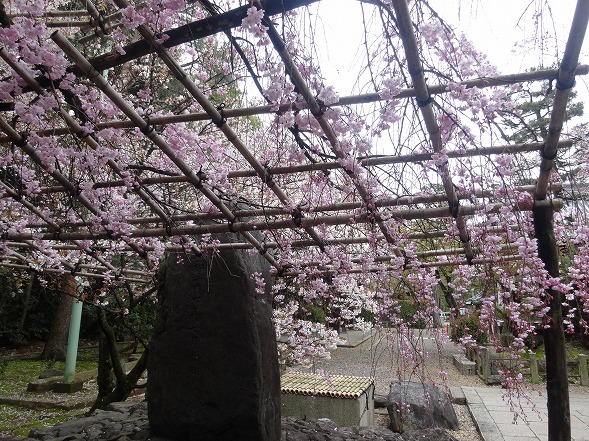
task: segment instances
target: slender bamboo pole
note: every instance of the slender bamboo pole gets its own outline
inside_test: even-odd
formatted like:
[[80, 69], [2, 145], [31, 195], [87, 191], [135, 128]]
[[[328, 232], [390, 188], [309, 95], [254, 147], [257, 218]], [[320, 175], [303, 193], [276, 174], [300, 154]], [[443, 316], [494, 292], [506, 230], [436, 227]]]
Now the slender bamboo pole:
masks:
[[[113, 271], [113, 267], [100, 266], [87, 264], [79, 264], [75, 265], [62, 259], [61, 258], [61, 263], [66, 267], [70, 273], [85, 269], [102, 272]], [[118, 275], [125, 275], [149, 277], [153, 277], [153, 273], [144, 271], [115, 268], [114, 269]], [[21, 262], [30, 266], [32, 265], [31, 260], [24, 256], [9, 249], [10, 254], [2, 256], [2, 259]], [[28, 241], [23, 243], [30, 248], [41, 252], [33, 243]]]
[[[407, 269], [421, 268], [450, 267], [464, 265], [472, 265], [497, 264], [521, 260], [521, 255], [507, 255], [497, 259], [485, 259], [473, 258], [471, 263], [465, 259], [452, 261], [442, 260], [434, 262], [425, 262], [419, 263], [411, 262], [407, 264]], [[302, 274], [311, 274], [316, 277], [323, 275], [329, 275], [338, 273], [340, 269], [325, 268], [321, 268], [316, 270], [307, 270], [303, 271], [297, 270], [287, 270], [282, 273], [277, 275], [277, 277], [295, 277]], [[347, 274], [381, 273], [391, 271], [395, 271], [399, 268], [392, 266], [386, 267], [379, 266], [367, 268], [354, 268], [346, 271]]]
[[[397, 20], [398, 31], [404, 47], [409, 71], [416, 93], [415, 99], [419, 106], [428, 132], [433, 151], [437, 153], [443, 150], [442, 140], [439, 126], [431, 104], [431, 96], [427, 86], [420, 58], [416, 39], [413, 29], [413, 25], [406, 0], [393, 0], [392, 4]], [[447, 197], [449, 211], [455, 219], [460, 239], [464, 246], [467, 260], [471, 261], [474, 256], [470, 243], [470, 238], [464, 218], [460, 214], [460, 203], [456, 194], [449, 170], [448, 161], [437, 165], [438, 173], [441, 178]]]
[[[468, 88], [480, 88], [501, 86], [526, 82], [557, 79], [558, 69], [545, 69], [536, 71], [467, 80], [455, 84]], [[280, 105], [277, 111], [272, 105], [255, 106], [244, 108], [224, 109], [224, 116], [228, 118], [281, 113], [291, 109], [291, 104]], [[163, 125], [210, 120], [210, 116], [205, 112], [160, 116], [154, 115], [149, 120], [155, 125]], [[370, 93], [343, 97], [340, 97], [338, 101], [329, 106], [332, 107], [371, 103], [390, 100], [381, 97], [379, 93]], [[116, 120], [107, 122], [98, 123], [94, 126], [99, 130], [106, 128], [117, 128], [121, 129], [135, 127], [133, 122], [128, 120]], [[66, 127], [52, 128], [52, 129], [37, 131], [37, 135], [41, 136], [54, 135], [64, 135], [70, 133], [70, 129]], [[416, 97], [416, 88], [405, 88], [391, 99], [395, 100]], [[429, 91], [431, 95], [443, 94], [449, 92], [448, 85], [442, 84], [430, 86]], [[586, 75], [589, 71], [589, 65], [579, 65], [576, 70], [576, 75]], [[306, 102], [296, 104], [302, 108], [308, 108]], [[0, 142], [4, 142], [8, 139], [0, 137]]]
[[[543, 148], [544, 143], [531, 143], [527, 144], [519, 144], [471, 149], [464, 151], [452, 151], [447, 154], [449, 158], [459, 158], [500, 154], [512, 154], [516, 153], [538, 151]], [[432, 153], [421, 154], [390, 156], [390, 155], [367, 158], [359, 160], [360, 165], [366, 167], [381, 165], [428, 161], [432, 159]], [[280, 167], [271, 167], [267, 169], [268, 174], [275, 175], [341, 169], [341, 164], [334, 162], [327, 162], [323, 163], [304, 164]], [[141, 184], [146, 185], [189, 182], [187, 177], [180, 175], [175, 176], [161, 176], [141, 179]], [[257, 172], [253, 170], [240, 170], [228, 172], [228, 179], [257, 176]], [[92, 188], [107, 188], [120, 187], [126, 185], [123, 180], [114, 180], [107, 182], [96, 182]], [[40, 193], [53, 193], [66, 191], [63, 187], [55, 186], [51, 187], [41, 187]], [[563, 140], [558, 143], [558, 148], [568, 148], [573, 146], [572, 140]], [[206, 179], [206, 173], [202, 175]]]
[[[152, 237], [167, 237], [187, 235], [238, 232], [247, 237], [246, 234], [252, 231], [264, 231], [280, 229], [297, 229], [301, 227], [293, 218], [279, 220], [245, 221], [230, 223], [215, 223], [195, 225], [177, 226], [170, 228], [141, 228], [130, 231], [127, 236], [131, 238]], [[308, 217], [304, 219], [305, 224], [310, 226], [325, 225], [337, 225], [371, 223], [375, 221], [373, 214], [362, 213], [364, 214], [342, 214], [330, 216], [320, 216]], [[401, 210], [386, 214], [390, 218], [410, 220], [415, 219], [425, 219], [451, 217], [447, 210], [443, 207], [424, 210]], [[91, 240], [110, 239], [111, 235], [106, 231], [94, 231], [90, 232], [63, 232], [59, 234], [58, 240]], [[40, 240], [56, 240], [55, 234], [51, 233], [42, 234], [27, 232], [14, 232], [6, 231], [0, 235], [0, 239], [18, 241], [35, 239]], [[459, 206], [461, 216], [473, 215], [482, 211], [489, 213], [499, 212], [505, 204], [494, 204], [490, 206], [486, 205]], [[562, 200], [556, 199], [555, 200], [535, 201], [533, 206], [549, 206], [559, 210], [562, 206]], [[532, 209], [531, 204], [515, 204], [512, 209], [522, 211], [528, 211]], [[266, 247], [256, 240], [255, 247], [259, 251], [267, 251]]]
[[[103, 77], [63, 35], [56, 31], [51, 36], [58, 46], [75, 62], [79, 69], [101, 89], [111, 100], [117, 106], [127, 115], [153, 144], [157, 146], [182, 172], [196, 188], [224, 214], [229, 223], [229, 232], [233, 231], [231, 227], [237, 218], [216, 194], [204, 184], [202, 180], [192, 168], [178, 157], [163, 137], [156, 133], [152, 126], [142, 117], [124, 100], [118, 94]], [[270, 255], [259, 241], [249, 231], [243, 231], [245, 239], [251, 242], [267, 261], [279, 271], [283, 270], [274, 257]]]
[[[366, 244], [373, 241], [380, 242], [385, 241], [384, 236], [377, 236], [372, 240], [366, 237], [344, 237], [334, 238], [326, 240], [327, 246], [344, 245]], [[451, 234], [447, 231], [441, 230], [403, 234], [403, 239], [408, 240], [418, 240], [442, 238]], [[253, 249], [253, 245], [246, 242], [240, 243], [237, 242], [233, 243], [223, 243], [215, 245], [205, 244], [201, 244], [202, 251], [211, 251], [229, 249]], [[296, 240], [289, 244], [293, 248], [302, 248], [314, 246], [314, 241], [310, 240]], [[57, 243], [50, 246], [54, 250], [69, 250], [78, 249], [78, 246], [74, 245], [62, 244]], [[5, 241], [6, 246], [17, 248], [31, 248], [28, 242], [23, 242]], [[184, 247], [180, 245], [166, 244], [164, 248], [167, 251], [183, 251]], [[282, 247], [279, 243], [270, 241], [271, 242], [264, 242], [264, 246], [268, 249], [274, 249]], [[495, 227], [484, 230], [489, 234], [504, 233], [503, 228]], [[96, 251], [102, 251], [107, 249], [94, 244], [93, 249]], [[154, 247], [144, 246], [145, 251], [154, 251]], [[123, 248], [125, 252], [131, 252], [132, 248], [128, 247]], [[517, 230], [518, 226], [513, 226], [512, 230]]]
[[[112, 276], [107, 276], [103, 274], [83, 272], [84, 271], [75, 271], [72, 275], [83, 277], [95, 278], [104, 279], [108, 278], [112, 279]], [[8, 268], [27, 270], [30, 271], [31, 269], [30, 265], [25, 265], [5, 263], [0, 263], [0, 267], [1, 266]], [[120, 277], [117, 279], [132, 283], [153, 283], [152, 279], [147, 280], [145, 279], [141, 279], [124, 277]], [[43, 268], [42, 273], [63, 274], [63, 270], [52, 268]]]
[[[162, 44], [166, 48], [170, 48], [240, 26], [247, 14], [248, 4], [219, 15], [196, 21], [164, 32], [169, 38]], [[97, 71], [103, 71], [123, 64], [154, 52], [154, 48], [145, 40], [141, 40], [122, 47], [125, 55], [114, 55], [110, 51], [89, 61]], [[319, 0], [261, 0], [270, 15], [281, 14], [303, 6], [309, 5]], [[73, 68], [74, 73], [81, 73], [77, 69]]]
[[52, 20], [50, 21], [46, 21], [45, 24], [48, 28], [70, 28], [74, 27], [79, 28], [91, 25], [91, 20]]
[[[298, 68], [287, 49], [285, 44], [269, 17], [268, 11], [266, 11], [262, 22], [267, 29], [266, 32], [275, 49], [282, 61], [290, 78], [291, 82], [307, 104], [310, 111], [320, 126], [328, 141], [332, 151], [340, 160], [345, 160], [351, 157], [340, 149], [338, 138], [329, 121], [323, 117], [325, 109], [318, 101], [307, 85]], [[373, 206], [373, 199], [361, 181], [359, 172], [349, 169], [345, 171], [350, 177], [354, 186], [358, 192], [367, 209], [371, 211], [378, 226], [383, 235], [389, 243], [395, 244], [396, 240], [390, 232], [387, 226], [378, 214], [378, 208]], [[253, 3], [260, 9], [265, 8], [259, 0], [253, 0]], [[352, 158], [355, 163], [355, 158]]]
[[[447, 249], [441, 249], [415, 253], [418, 259], [442, 256], [451, 256], [465, 253], [464, 252], [464, 248], [451, 248]], [[399, 256], [384, 255], [374, 257], [372, 261], [375, 263], [390, 263], [399, 259]], [[503, 253], [513, 254], [513, 252], [518, 250], [517, 244], [502, 244], [499, 250]], [[308, 261], [300, 265], [299, 268], [317, 267], [326, 265], [325, 263], [318, 261]], [[353, 258], [348, 261], [354, 264], [362, 264], [366, 260], [359, 258]], [[474, 248], [474, 252], [480, 252], [482, 249]], [[422, 262], [420, 265], [425, 264], [429, 262]]]
[[[89, 15], [87, 10], [76, 10], [62, 11], [56, 10], [54, 11], [45, 11], [42, 16], [45, 18], [53, 18], [74, 17], [86, 17]], [[11, 18], [27, 16], [29, 15], [26, 13], [17, 13], [15, 14], [7, 14]]]
[[[379, 199], [374, 202], [374, 206], [378, 208], [398, 207], [412, 205], [437, 203], [446, 201], [446, 196], [442, 194], [428, 196], [408, 196], [386, 199]], [[259, 209], [251, 209], [233, 210], [234, 215], [239, 218], [278, 216], [292, 216], [291, 212], [282, 208], [261, 208]], [[362, 202], [336, 203], [313, 207], [305, 210], [304, 215], [337, 211], [348, 211], [361, 209], [365, 206]], [[170, 216], [169, 220], [172, 224], [189, 221], [208, 221], [225, 218], [222, 213], [195, 212], [194, 213]], [[495, 198], [497, 193], [492, 190], [478, 190], [471, 194], [458, 195], [458, 200], [471, 200], [475, 198]], [[162, 219], [155, 217], [131, 218], [125, 221], [132, 225], [155, 224], [160, 223]], [[85, 223], [59, 223], [56, 228], [67, 229], [85, 226]], [[527, 192], [532, 193], [536, 186], [529, 186], [514, 187], [515, 191]], [[41, 223], [27, 223], [26, 228], [49, 228], [49, 226]], [[551, 191], [557, 191], [561, 189], [561, 184], [555, 184], [551, 186]], [[423, 208], [416, 208], [415, 211], [423, 210]]]
[[570, 93], [574, 85], [577, 66], [581, 49], [586, 31], [589, 18], [589, 3], [585, 0], [578, 0], [563, 58], [558, 72], [553, 103], [553, 107], [548, 127], [548, 135], [545, 140], [545, 146], [541, 154], [542, 158], [540, 166], [540, 172], [537, 183], [536, 199], [545, 199], [551, 171], [557, 154], [558, 144], [566, 112], [566, 107]]
[[[197, 86], [184, 71], [180, 65], [172, 58], [166, 48], [157, 42], [154, 33], [145, 25], [141, 25], [136, 28], [141, 35], [155, 50], [160, 59], [164, 62], [174, 76], [200, 105], [202, 107], [226, 138], [254, 169], [259, 177], [280, 201], [283, 205], [287, 206], [290, 204], [290, 200], [284, 192], [276, 183], [263, 165], [258, 161], [241, 140], [218, 109], [211, 103]], [[324, 252], [324, 244], [322, 240], [312, 227], [304, 227], [305, 230], [316, 243], [319, 248]], [[122, 9], [129, 6], [128, 0], [114, 0], [115, 4]]]

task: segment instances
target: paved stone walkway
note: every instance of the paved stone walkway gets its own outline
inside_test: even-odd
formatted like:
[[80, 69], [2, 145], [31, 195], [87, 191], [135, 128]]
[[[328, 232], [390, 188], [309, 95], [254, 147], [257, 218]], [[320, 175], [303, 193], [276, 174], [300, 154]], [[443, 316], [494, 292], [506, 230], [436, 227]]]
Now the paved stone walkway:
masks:
[[[462, 387], [470, 411], [485, 441], [546, 441], [548, 428], [547, 417], [546, 399], [545, 395], [540, 396], [537, 392], [530, 392], [531, 403], [522, 398], [521, 403], [514, 403], [517, 409], [521, 406], [525, 420], [519, 419], [513, 424], [514, 414], [509, 404], [503, 397], [505, 390], [498, 388], [484, 388]], [[570, 393], [572, 441], [589, 441], [589, 389], [587, 393]]]

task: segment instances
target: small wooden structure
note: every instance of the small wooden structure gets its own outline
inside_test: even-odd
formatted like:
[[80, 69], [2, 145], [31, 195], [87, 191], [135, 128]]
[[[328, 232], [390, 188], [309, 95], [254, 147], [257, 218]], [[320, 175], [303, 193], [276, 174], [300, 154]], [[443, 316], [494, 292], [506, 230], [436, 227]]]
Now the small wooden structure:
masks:
[[374, 382], [372, 378], [341, 375], [325, 376], [315, 374], [299, 372], [291, 372], [282, 376], [281, 383], [282, 416], [294, 416], [307, 419], [329, 418], [339, 426], [350, 426], [355, 425], [370, 426], [374, 425]]

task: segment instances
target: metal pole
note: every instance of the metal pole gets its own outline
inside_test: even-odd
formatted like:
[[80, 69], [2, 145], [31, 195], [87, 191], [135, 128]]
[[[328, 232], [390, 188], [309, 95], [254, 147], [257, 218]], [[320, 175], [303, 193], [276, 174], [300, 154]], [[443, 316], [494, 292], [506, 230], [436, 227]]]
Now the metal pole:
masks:
[[84, 303], [76, 299], [75, 299], [72, 305], [71, 317], [69, 329], [68, 342], [66, 357], [64, 376], [64, 383], [72, 383], [74, 379], [77, 356], [81, 319], [83, 304]]

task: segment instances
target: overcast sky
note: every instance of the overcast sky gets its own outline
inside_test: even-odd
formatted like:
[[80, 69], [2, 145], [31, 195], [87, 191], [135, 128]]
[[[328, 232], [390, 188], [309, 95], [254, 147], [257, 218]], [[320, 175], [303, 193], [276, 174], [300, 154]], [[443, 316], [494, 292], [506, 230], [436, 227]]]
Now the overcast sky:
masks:
[[[432, 7], [438, 11], [440, 15], [458, 31], [463, 31], [474, 44], [477, 49], [487, 54], [490, 61], [504, 73], [517, 73], [542, 64], [547, 67], [554, 63], [555, 44], [561, 57], [567, 40], [576, 2], [571, 0], [549, 1], [538, 27], [534, 24], [533, 15], [536, 2], [532, 0], [495, 0], [475, 1], [453, 0], [429, 0]], [[361, 13], [360, 2], [356, 0], [322, 0], [318, 5], [318, 11], [325, 31], [323, 35], [317, 35], [319, 46], [326, 42], [328, 62], [322, 63], [322, 68], [329, 83], [334, 85], [341, 95], [348, 95], [357, 77], [351, 73], [357, 73], [360, 66], [360, 58], [356, 52], [361, 36]], [[537, 31], [544, 31], [544, 54], [539, 46], [534, 50], [520, 50], [514, 45], [528, 41], [532, 44], [538, 35]], [[589, 51], [585, 44], [580, 61], [584, 64], [589, 63]], [[587, 80], [581, 77], [578, 86], [583, 89], [580, 93], [587, 93]]]

